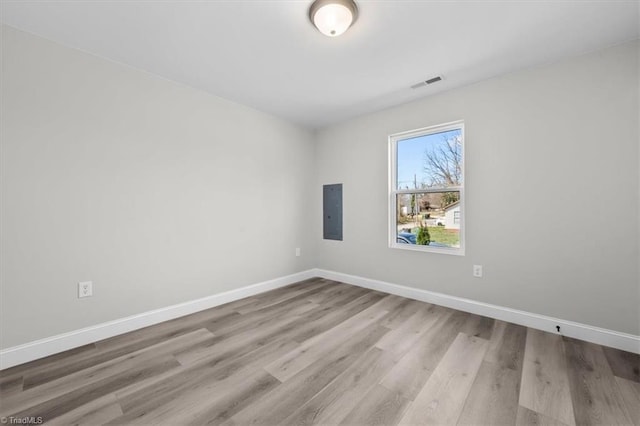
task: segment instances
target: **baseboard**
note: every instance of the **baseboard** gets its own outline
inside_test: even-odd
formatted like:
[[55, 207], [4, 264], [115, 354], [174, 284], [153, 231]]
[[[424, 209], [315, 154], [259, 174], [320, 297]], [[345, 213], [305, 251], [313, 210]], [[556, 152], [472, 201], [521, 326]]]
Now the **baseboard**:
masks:
[[[320, 277], [362, 287], [443, 306], [505, 321], [537, 329], [631, 352], [640, 353], [640, 336], [633, 335], [565, 320], [518, 310], [462, 298], [367, 278], [321, 269], [313, 270], [314, 275]], [[560, 334], [555, 328], [560, 325]]]
[[554, 333], [557, 333], [556, 326], [560, 326], [562, 335], [640, 354], [640, 336], [623, 333], [570, 321], [429, 291], [362, 277], [321, 269], [312, 269], [247, 286], [241, 288], [170, 306], [42, 339], [6, 349], [0, 351], [0, 370], [31, 361], [111, 337], [207, 309], [314, 277], [320, 277], [456, 309]]
[[206, 297], [99, 324], [5, 349], [0, 351], [0, 370], [31, 361], [121, 334], [210, 308], [308, 279], [315, 276], [313, 269], [262, 282]]

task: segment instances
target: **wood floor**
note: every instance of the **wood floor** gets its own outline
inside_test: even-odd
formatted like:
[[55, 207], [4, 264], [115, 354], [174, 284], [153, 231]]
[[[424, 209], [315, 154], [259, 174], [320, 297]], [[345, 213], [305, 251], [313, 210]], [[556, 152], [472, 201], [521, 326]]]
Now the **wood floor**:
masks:
[[463, 425], [589, 425], [640, 424], [640, 356], [633, 354], [429, 304], [322, 279], [313, 279], [76, 349], [0, 372], [0, 414], [8, 424], [18, 418], [37, 423], [40, 417], [46, 424], [117, 424], [332, 425], [458, 424]]

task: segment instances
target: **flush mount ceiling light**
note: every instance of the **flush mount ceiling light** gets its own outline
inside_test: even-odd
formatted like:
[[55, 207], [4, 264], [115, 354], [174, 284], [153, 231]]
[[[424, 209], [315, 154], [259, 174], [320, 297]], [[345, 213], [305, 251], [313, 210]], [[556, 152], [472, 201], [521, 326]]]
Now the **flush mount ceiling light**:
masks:
[[309, 11], [309, 18], [316, 28], [323, 34], [332, 37], [338, 36], [345, 32], [356, 20], [358, 12], [358, 8], [353, 0], [315, 0], [311, 5]]

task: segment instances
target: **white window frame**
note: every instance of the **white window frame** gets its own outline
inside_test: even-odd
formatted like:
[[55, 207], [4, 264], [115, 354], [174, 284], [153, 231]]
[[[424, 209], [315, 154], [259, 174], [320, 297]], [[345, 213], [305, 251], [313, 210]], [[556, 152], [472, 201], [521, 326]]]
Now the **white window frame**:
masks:
[[[466, 246], [465, 241], [466, 223], [465, 206], [465, 188], [466, 176], [465, 165], [466, 161], [465, 150], [466, 140], [465, 140], [464, 120], [460, 120], [452, 122], [393, 134], [389, 137], [389, 242], [389, 248], [464, 256]], [[397, 190], [397, 148], [398, 142], [407, 139], [460, 129], [462, 137], [462, 185], [443, 188], [414, 189], [402, 190]], [[460, 192], [460, 229], [459, 233], [460, 241], [460, 247], [434, 247], [427, 245], [405, 244], [397, 243], [397, 194], [442, 193], [440, 192]]]

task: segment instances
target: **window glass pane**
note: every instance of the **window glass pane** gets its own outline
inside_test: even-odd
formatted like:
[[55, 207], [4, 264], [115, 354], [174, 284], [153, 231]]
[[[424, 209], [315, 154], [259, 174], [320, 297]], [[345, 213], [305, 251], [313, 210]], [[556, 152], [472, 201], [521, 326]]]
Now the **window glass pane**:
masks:
[[397, 190], [449, 187], [463, 185], [462, 166], [462, 134], [460, 129], [447, 131], [423, 136], [400, 140], [397, 143]]
[[408, 244], [427, 245], [431, 247], [460, 248], [460, 222], [461, 218], [460, 201], [460, 193], [456, 191], [445, 192], [401, 194], [396, 194], [396, 243], [401, 244]]

